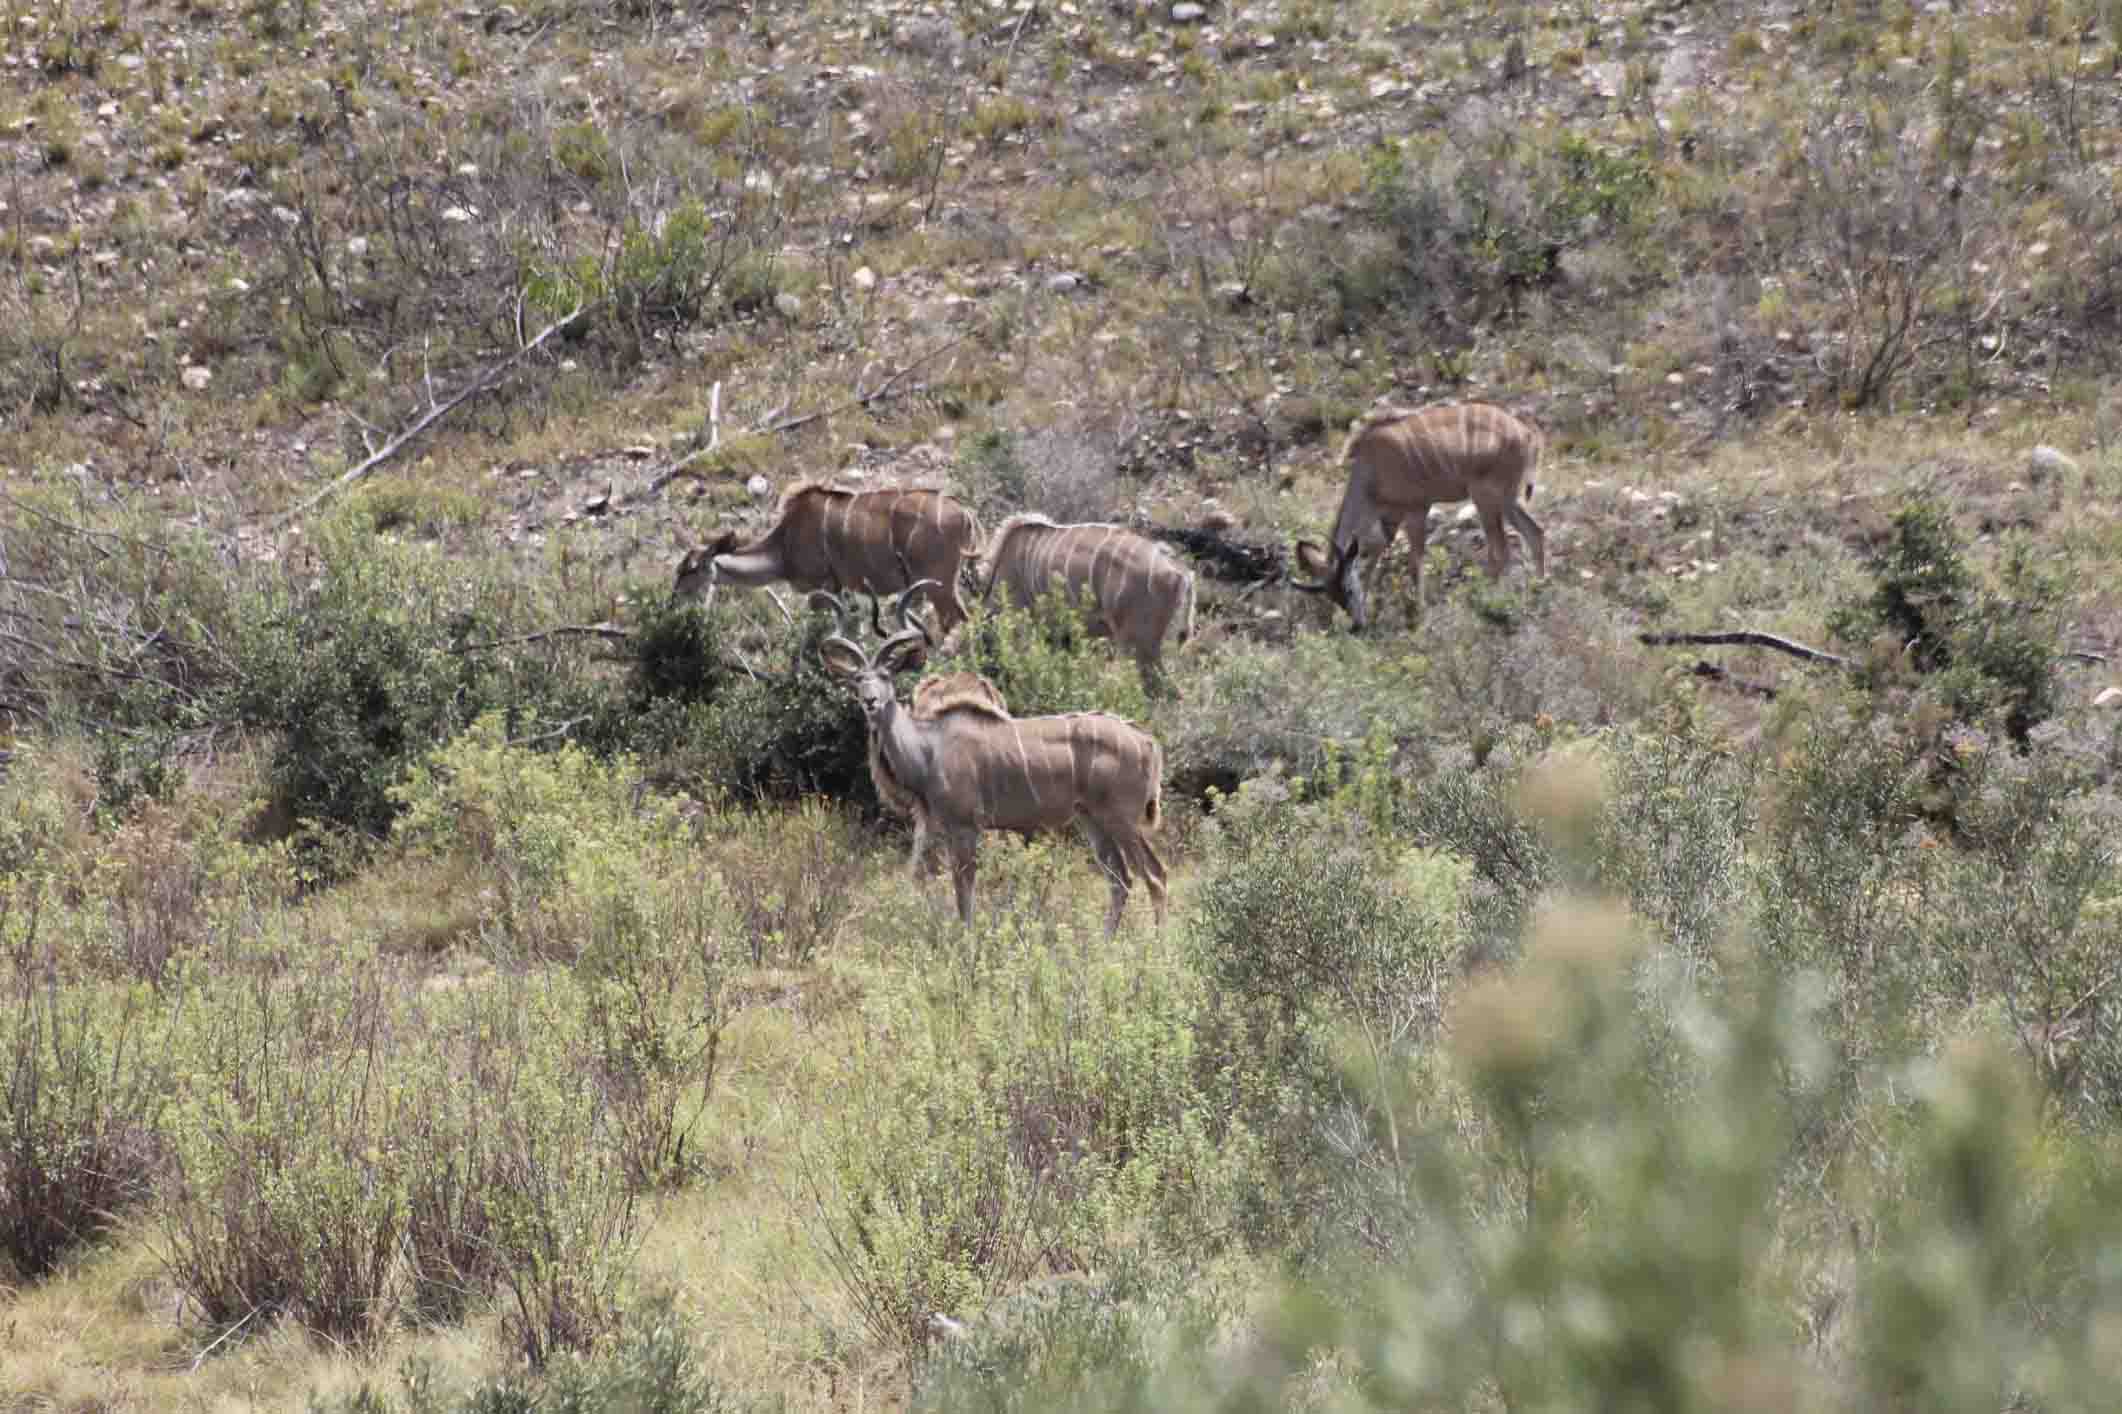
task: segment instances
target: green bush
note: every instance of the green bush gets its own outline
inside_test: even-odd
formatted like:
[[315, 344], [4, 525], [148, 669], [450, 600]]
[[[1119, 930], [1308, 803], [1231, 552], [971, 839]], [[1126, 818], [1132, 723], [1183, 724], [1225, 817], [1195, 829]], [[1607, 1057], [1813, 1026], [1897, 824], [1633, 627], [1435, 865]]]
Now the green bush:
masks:
[[865, 998], [863, 1033], [832, 1066], [840, 1096], [803, 1159], [805, 1223], [873, 1339], [909, 1354], [926, 1348], [936, 1333], [935, 1315], [963, 1317], [1041, 1273], [1101, 1269], [1131, 1251], [1200, 1255], [1221, 1240], [1234, 1197], [1232, 1164], [1199, 1105], [1191, 1074], [1194, 991], [1184, 970], [1128, 936], [1100, 944], [1094, 918], [1081, 912], [1050, 942], [1039, 920], [1013, 913], [930, 983]]
[[147, 988], [61, 983], [37, 937], [39, 927], [59, 925], [57, 905], [21, 879], [0, 879], [0, 953], [13, 963], [0, 994], [0, 1057], [6, 1101], [0, 1108], [0, 1254], [25, 1279], [43, 1278], [73, 1249], [95, 1240], [149, 1194], [160, 1160], [160, 1127], [168, 1078], [162, 1043], [162, 1017]]
[[167, 1126], [172, 1175], [153, 1212], [169, 1274], [208, 1324], [224, 1330], [281, 1317], [335, 1341], [369, 1345], [408, 1319], [451, 1319], [473, 1301], [500, 1298], [503, 1328], [531, 1362], [598, 1343], [611, 1329], [638, 1219], [604, 1088], [585, 1082], [597, 1046], [572, 979], [533, 983], [502, 979], [422, 994], [372, 951], [347, 943], [285, 972], [264, 963], [238, 985], [201, 986], [187, 997], [177, 1034], [181, 1077]]
[[392, 792], [421, 753], [453, 736], [485, 711], [500, 710], [526, 721], [559, 702], [572, 687], [566, 662], [470, 650], [505, 635], [496, 589], [429, 547], [390, 545], [334, 522], [313, 541], [324, 565], [320, 580], [312, 590], [279, 580], [244, 602], [235, 651], [242, 670], [229, 690], [229, 713], [241, 724], [276, 736], [269, 772], [273, 803], [287, 818], [373, 836], [384, 833], [397, 811]]
[[[1910, 499], [1895, 515], [1892, 536], [1874, 568], [1875, 587], [1870, 595], [1837, 605], [1829, 628], [1846, 642], [1869, 643], [1882, 633], [1905, 650], [1914, 669], [1932, 679], [1931, 689], [1955, 719], [1979, 730], [2000, 730], [2024, 748], [2034, 728], [2054, 715], [2060, 699], [2056, 670], [2062, 585], [2039, 569], [2026, 542], [2013, 543], [2004, 559], [2002, 587], [1987, 586], [1966, 559], [1966, 547], [1946, 508], [1933, 498]], [[1867, 666], [1866, 679], [1876, 687], [1887, 682], [1876, 663]]]
[[1110, 642], [1090, 635], [1083, 606], [1056, 588], [1029, 609], [1005, 604], [1000, 590], [988, 605], [976, 606], [968, 623], [961, 630], [954, 656], [938, 660], [934, 671], [974, 671], [988, 678], [1002, 694], [1011, 714], [1024, 717], [1082, 711], [1107, 711], [1140, 723], [1149, 720], [1149, 701], [1132, 658], [1115, 652]]

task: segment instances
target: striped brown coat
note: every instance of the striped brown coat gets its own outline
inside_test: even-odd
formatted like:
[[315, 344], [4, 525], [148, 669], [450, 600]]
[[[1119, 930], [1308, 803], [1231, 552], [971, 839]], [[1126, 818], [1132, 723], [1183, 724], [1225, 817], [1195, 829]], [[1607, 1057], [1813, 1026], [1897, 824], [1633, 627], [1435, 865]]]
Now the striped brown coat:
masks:
[[1058, 588], [1084, 601], [1089, 631], [1112, 638], [1135, 656], [1146, 684], [1154, 686], [1160, 677], [1163, 641], [1176, 625], [1178, 643], [1187, 643], [1194, 632], [1195, 576], [1157, 542], [1123, 527], [1105, 524], [1058, 524], [1036, 514], [1019, 514], [1002, 522], [981, 554], [986, 578], [984, 596], [990, 601], [1000, 585], [1012, 603], [1028, 607], [1049, 591]]
[[868, 655], [841, 633], [821, 643], [820, 657], [828, 671], [848, 682], [865, 712], [881, 794], [907, 802], [916, 830], [910, 863], [918, 875], [931, 831], [940, 836], [951, 854], [954, 889], [960, 920], [970, 923], [979, 837], [985, 830], [1045, 831], [1081, 821], [1111, 887], [1106, 932], [1115, 932], [1138, 870], [1146, 883], [1159, 927], [1166, 918], [1166, 870], [1147, 837], [1161, 826], [1162, 747], [1148, 733], [1119, 717], [1097, 712], [1016, 719], [982, 679], [977, 690], [942, 691], [919, 712], [898, 704], [892, 679], [927, 649], [923, 632], [914, 626], [893, 635]]
[[970, 510], [938, 490], [901, 488], [853, 490], [805, 481], [789, 488], [780, 499], [773, 524], [764, 534], [745, 542], [732, 530], [689, 552], [678, 567], [674, 589], [679, 594], [709, 593], [720, 580], [751, 588], [784, 580], [799, 591], [898, 593], [921, 579], [935, 580], [938, 626], [945, 634], [966, 616], [957, 592], [960, 570], [976, 552], [979, 528]]
[[1496, 405], [1464, 402], [1416, 411], [1389, 407], [1356, 423], [1342, 451], [1350, 473], [1328, 547], [1299, 540], [1296, 559], [1316, 580], [1296, 587], [1325, 594], [1348, 611], [1358, 631], [1367, 625], [1370, 610], [1356, 567], [1363, 551], [1376, 549], [1372, 583], [1401, 526], [1406, 525], [1410, 536], [1415, 613], [1421, 610], [1421, 573], [1431, 505], [1471, 499], [1483, 524], [1489, 576], [1500, 577], [1511, 558], [1504, 524], [1515, 527], [1533, 552], [1537, 574], [1546, 575], [1545, 533], [1522, 503], [1530, 497], [1543, 439], [1537, 429]]

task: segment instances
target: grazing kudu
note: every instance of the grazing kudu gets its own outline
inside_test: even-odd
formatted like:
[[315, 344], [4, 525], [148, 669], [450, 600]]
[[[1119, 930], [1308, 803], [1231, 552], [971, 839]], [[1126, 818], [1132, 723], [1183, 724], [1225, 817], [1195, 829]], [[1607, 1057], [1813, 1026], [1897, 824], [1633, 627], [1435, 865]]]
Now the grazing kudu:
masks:
[[[1132, 871], [1141, 870], [1160, 929], [1166, 916], [1166, 871], [1146, 836], [1160, 825], [1163, 752], [1152, 736], [1120, 718], [1097, 712], [1026, 718], [1011, 717], [983, 681], [979, 690], [940, 693], [919, 712], [898, 704], [893, 680], [927, 645], [925, 630], [915, 623], [888, 637], [869, 654], [845, 636], [846, 608], [833, 599], [843, 629], [824, 639], [819, 652], [826, 670], [848, 682], [864, 712], [872, 743], [871, 761], [882, 797], [907, 803], [916, 828], [910, 866], [918, 879], [930, 831], [939, 834], [950, 852], [958, 917], [970, 924], [979, 837], [984, 830], [1057, 830], [1080, 818], [1112, 890], [1105, 932], [1115, 933], [1132, 886]], [[899, 600], [900, 621], [907, 622], [911, 589]]]
[[1511, 558], [1504, 523], [1514, 526], [1530, 547], [1539, 576], [1547, 573], [1545, 533], [1522, 503], [1530, 497], [1543, 438], [1536, 429], [1497, 406], [1467, 402], [1415, 411], [1394, 408], [1377, 411], [1356, 424], [1342, 450], [1350, 474], [1327, 549], [1299, 540], [1295, 557], [1316, 582], [1290, 581], [1299, 589], [1323, 594], [1348, 611], [1357, 631], [1370, 621], [1366, 592], [1357, 571], [1362, 550], [1377, 546], [1372, 589], [1400, 526], [1407, 524], [1411, 541], [1414, 614], [1419, 618], [1422, 609], [1421, 576], [1431, 505], [1471, 499], [1483, 524], [1489, 577], [1500, 577]]
[[1020, 514], [1003, 521], [981, 554], [986, 576], [984, 595], [990, 601], [1000, 584], [1011, 602], [1027, 608], [1052, 588], [1086, 599], [1087, 630], [1113, 639], [1135, 655], [1146, 688], [1160, 684], [1163, 641], [1175, 623], [1178, 643], [1188, 643], [1194, 629], [1195, 576], [1157, 542], [1124, 527], [1102, 524], [1061, 525], [1036, 514]]
[[960, 569], [976, 553], [979, 530], [971, 511], [941, 491], [918, 489], [849, 490], [805, 481], [789, 488], [780, 499], [774, 523], [765, 533], [745, 543], [731, 530], [688, 552], [678, 568], [674, 588], [679, 595], [709, 593], [720, 580], [751, 588], [785, 580], [796, 590], [859, 591], [878, 594], [899, 592], [926, 578], [940, 586], [934, 598], [939, 630], [946, 634], [967, 616], [957, 593]]

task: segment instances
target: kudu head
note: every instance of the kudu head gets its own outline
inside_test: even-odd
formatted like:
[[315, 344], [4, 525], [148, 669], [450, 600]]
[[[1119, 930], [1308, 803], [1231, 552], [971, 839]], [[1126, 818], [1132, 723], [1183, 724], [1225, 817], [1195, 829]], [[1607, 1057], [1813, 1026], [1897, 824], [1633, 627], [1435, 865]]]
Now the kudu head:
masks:
[[709, 591], [713, 587], [716, 574], [714, 564], [715, 557], [732, 549], [738, 542], [737, 532], [725, 530], [711, 540], [688, 551], [678, 566], [673, 591], [676, 596], [698, 595]]
[[[929, 631], [912, 613], [913, 600], [937, 587], [937, 581], [924, 579], [910, 586], [895, 598], [895, 611], [902, 627], [884, 638], [873, 652], [865, 653], [847, 634], [851, 611], [841, 598], [825, 591], [814, 591], [807, 602], [832, 608], [839, 628], [820, 643], [820, 659], [829, 674], [847, 681], [872, 729], [879, 725], [896, 704], [895, 675], [921, 667], [931, 644]], [[880, 606], [873, 596], [871, 608], [872, 623], [881, 637], [884, 633]]]
[[1357, 632], [1362, 632], [1368, 625], [1367, 603], [1358, 569], [1361, 541], [1352, 538], [1345, 548], [1337, 545], [1330, 552], [1313, 542], [1303, 539], [1296, 543], [1295, 557], [1302, 568], [1313, 577], [1312, 583], [1292, 577], [1289, 583], [1303, 592], [1324, 594], [1335, 604], [1347, 611]]

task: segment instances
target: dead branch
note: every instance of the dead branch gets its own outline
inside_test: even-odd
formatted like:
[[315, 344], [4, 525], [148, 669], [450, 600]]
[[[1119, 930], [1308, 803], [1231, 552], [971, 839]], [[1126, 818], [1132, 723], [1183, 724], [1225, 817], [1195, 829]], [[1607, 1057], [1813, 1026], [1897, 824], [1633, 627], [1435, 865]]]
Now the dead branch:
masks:
[[[901, 389], [896, 386], [908, 374], [932, 362], [943, 354], [974, 336], [970, 331], [945, 342], [914, 359], [871, 390], [864, 392], [858, 386], [855, 396], [843, 402], [807, 413], [784, 417], [775, 416], [743, 435], [770, 436], [794, 430], [826, 418], [927, 390], [928, 385], [924, 383]], [[657, 474], [648, 485], [648, 494], [655, 495], [694, 464], [712, 453], [719, 442], [719, 419], [714, 437], [709, 446], [690, 452]]]
[[591, 625], [558, 625], [531, 633], [483, 642], [456, 645], [444, 650], [456, 654], [533, 643], [566, 636], [586, 636], [621, 642], [631, 641], [631, 631], [606, 623]]
[[1698, 633], [1675, 632], [1671, 633], [1642, 632], [1637, 635], [1639, 641], [1650, 646], [1673, 645], [1706, 646], [1751, 646], [1771, 649], [1808, 661], [1846, 668], [1850, 666], [1849, 659], [1775, 635], [1751, 630]]
[[515, 352], [489, 366], [446, 402], [432, 405], [427, 412], [360, 463], [288, 511], [275, 518], [274, 525], [284, 525], [312, 509], [322, 501], [369, 474], [466, 401], [494, 386], [500, 378], [538, 349], [555, 334], [567, 328], [600, 305], [599, 301], [578, 305], [572, 312], [551, 324]]

